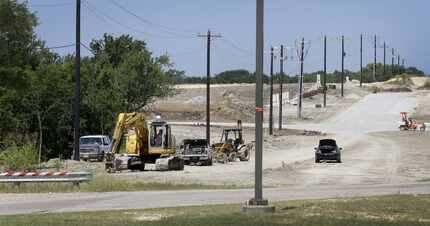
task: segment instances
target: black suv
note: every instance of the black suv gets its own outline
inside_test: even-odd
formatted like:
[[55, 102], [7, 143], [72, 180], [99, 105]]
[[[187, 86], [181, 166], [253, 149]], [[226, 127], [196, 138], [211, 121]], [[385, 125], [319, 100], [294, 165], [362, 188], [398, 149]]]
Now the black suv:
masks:
[[339, 147], [334, 139], [323, 139], [319, 141], [319, 143], [318, 147], [315, 147], [315, 162], [319, 164], [321, 160], [333, 160], [339, 163], [341, 163], [341, 152], [339, 152], [343, 149]]

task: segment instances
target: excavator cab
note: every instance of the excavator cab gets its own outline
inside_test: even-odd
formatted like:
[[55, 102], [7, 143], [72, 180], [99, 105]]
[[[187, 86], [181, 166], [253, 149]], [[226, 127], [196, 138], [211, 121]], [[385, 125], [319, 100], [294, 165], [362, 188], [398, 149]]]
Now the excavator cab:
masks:
[[159, 148], [168, 149], [175, 145], [173, 144], [172, 146], [173, 140], [171, 133], [171, 129], [170, 125], [163, 121], [155, 121], [151, 123], [150, 128], [150, 135], [151, 133], [150, 140], [150, 146]]

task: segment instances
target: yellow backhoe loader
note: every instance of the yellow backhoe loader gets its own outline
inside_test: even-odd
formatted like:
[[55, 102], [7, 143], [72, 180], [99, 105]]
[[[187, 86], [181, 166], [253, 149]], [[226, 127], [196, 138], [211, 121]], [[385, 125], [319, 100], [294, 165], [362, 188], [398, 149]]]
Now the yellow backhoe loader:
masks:
[[110, 152], [106, 156], [106, 171], [113, 172], [124, 170], [139, 170], [143, 171], [145, 168], [145, 163], [155, 163], [155, 170], [183, 170], [185, 161], [176, 154], [176, 149], [175, 138], [172, 134], [170, 125], [166, 122], [159, 119], [151, 122], [147, 121], [143, 113], [120, 113], [118, 116], [113, 136], [113, 141]]

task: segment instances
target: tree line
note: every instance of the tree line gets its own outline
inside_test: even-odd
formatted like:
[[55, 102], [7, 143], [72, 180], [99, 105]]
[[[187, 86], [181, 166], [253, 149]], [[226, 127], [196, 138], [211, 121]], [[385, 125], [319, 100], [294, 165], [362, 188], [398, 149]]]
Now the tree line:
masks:
[[[49, 49], [43, 40], [38, 38], [34, 30], [38, 23], [37, 16], [29, 11], [26, 3], [14, 0], [0, 1], [0, 70], [0, 151], [12, 146], [32, 144], [41, 150], [43, 159], [47, 159], [60, 156], [69, 157], [72, 149], [73, 139], [72, 109], [74, 85], [74, 55], [60, 56]], [[81, 63], [81, 126], [82, 134], [108, 134], [112, 131], [117, 113], [124, 112], [140, 111], [156, 98], [164, 97], [169, 95], [173, 92], [174, 75], [180, 73], [173, 68], [168, 56], [154, 56], [148, 49], [145, 41], [137, 40], [128, 35], [114, 36], [106, 34], [98, 39], [93, 39], [89, 46], [92, 56], [83, 57]]]
[[[211, 77], [211, 83], [218, 84], [245, 83], [255, 83], [255, 74], [245, 69], [239, 69], [237, 70], [228, 70], [215, 75], [216, 76]], [[392, 66], [387, 64], [385, 68], [385, 75], [383, 72], [383, 64], [379, 63], [376, 66], [376, 81], [385, 81], [390, 79], [399, 74], [405, 73], [418, 76], [424, 76], [424, 72], [414, 67], [406, 67], [394, 65], [393, 70], [395, 74], [391, 74]], [[184, 72], [175, 75], [174, 80], [176, 84], [201, 84], [206, 83], [206, 76], [201, 77], [195, 76], [186, 76]], [[373, 82], [373, 64], [367, 64], [363, 69], [363, 82]], [[327, 83], [337, 83], [341, 81], [341, 71], [334, 70], [336, 71], [327, 74]], [[304, 82], [316, 82], [317, 74], [321, 74], [321, 80], [324, 73], [322, 70], [310, 73], [304, 73]], [[298, 83], [298, 76], [285, 74], [282, 78], [283, 83]], [[345, 77], [347, 76], [351, 79], [360, 80], [360, 71], [355, 71], [345, 70]], [[279, 73], [273, 75], [274, 84], [280, 82], [281, 77]], [[267, 74], [263, 74], [263, 82], [267, 84], [270, 82], [270, 78]]]

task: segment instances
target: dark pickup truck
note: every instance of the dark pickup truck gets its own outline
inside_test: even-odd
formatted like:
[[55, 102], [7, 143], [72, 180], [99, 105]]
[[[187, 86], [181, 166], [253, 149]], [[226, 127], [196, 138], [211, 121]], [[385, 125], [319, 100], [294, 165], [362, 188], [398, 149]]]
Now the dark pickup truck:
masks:
[[341, 152], [339, 152], [343, 149], [339, 147], [334, 139], [323, 139], [319, 141], [319, 145], [313, 149], [315, 149], [315, 162], [320, 164], [321, 160], [330, 160], [335, 161], [339, 163], [341, 163]]

